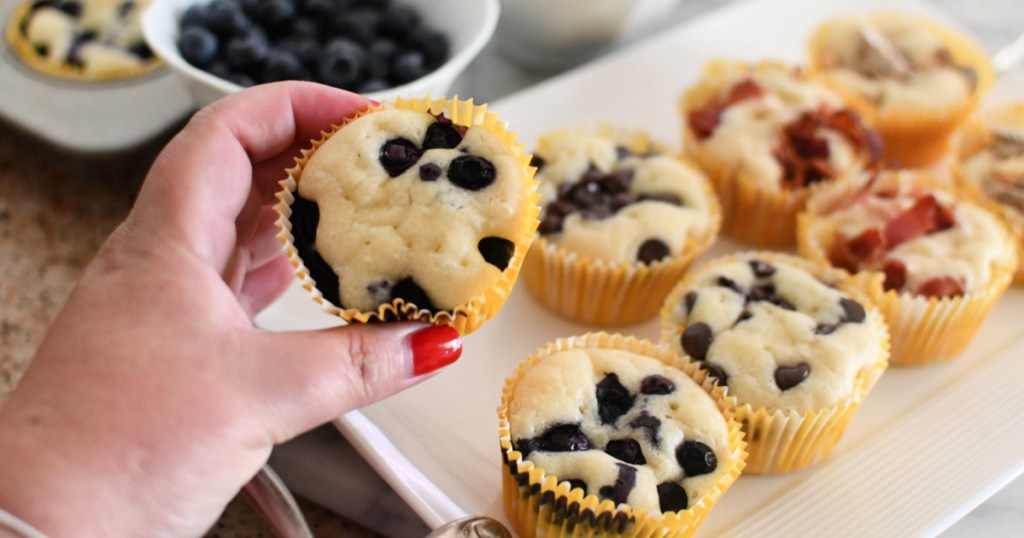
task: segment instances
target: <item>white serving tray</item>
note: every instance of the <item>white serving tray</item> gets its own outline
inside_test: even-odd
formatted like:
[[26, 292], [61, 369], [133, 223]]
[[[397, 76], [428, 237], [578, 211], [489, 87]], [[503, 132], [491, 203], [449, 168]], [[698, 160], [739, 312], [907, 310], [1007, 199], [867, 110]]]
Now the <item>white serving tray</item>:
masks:
[[[782, 476], [742, 476], [711, 512], [699, 536], [897, 536], [938, 534], [1024, 470], [1024, 292], [1015, 288], [1002, 298], [965, 353], [947, 364], [911, 369], [889, 369], [855, 417], [831, 457], [817, 467]], [[485, 514], [507, 523], [502, 507], [496, 409], [504, 380], [524, 357], [553, 339], [598, 329], [563, 320], [541, 308], [520, 285], [497, 317], [465, 339], [462, 359], [435, 378], [401, 394], [337, 419], [336, 426], [432, 528], [467, 514]], [[646, 129], [669, 144], [679, 144], [680, 125], [675, 108], [676, 95], [696, 80], [703, 61], [713, 58], [801, 60], [805, 38], [818, 21], [834, 13], [872, 9], [895, 9], [920, 12], [951, 22], [921, 0], [747, 0], [682, 25], [653, 39], [492, 104], [528, 146], [545, 130], [568, 124], [606, 121]], [[336, 320], [324, 314], [295, 287], [256, 320], [261, 326], [281, 330], [338, 325]], [[1024, 77], [1009, 75], [1000, 80], [988, 102], [1024, 94]], [[658, 336], [656, 321], [618, 330], [652, 340]], [[704, 259], [741, 247], [722, 239]]]
[[187, 90], [174, 73], [165, 67], [142, 76], [107, 82], [90, 82], [66, 80], [37, 72], [23, 63], [3, 37], [13, 11], [25, 0], [2, 0], [0, 4], [0, 95], [0, 118], [63, 150], [88, 155], [104, 155], [132, 149], [154, 138], [185, 118], [195, 107]]

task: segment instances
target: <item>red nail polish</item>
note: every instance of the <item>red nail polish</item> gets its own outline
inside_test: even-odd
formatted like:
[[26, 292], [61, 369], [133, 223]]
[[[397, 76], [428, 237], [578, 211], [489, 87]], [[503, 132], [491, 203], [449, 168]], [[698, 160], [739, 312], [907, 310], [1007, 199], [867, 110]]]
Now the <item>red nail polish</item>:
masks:
[[454, 362], [461, 356], [462, 348], [462, 343], [458, 333], [454, 328], [446, 325], [428, 327], [415, 332], [409, 337], [413, 356], [413, 372], [415, 376], [427, 374]]

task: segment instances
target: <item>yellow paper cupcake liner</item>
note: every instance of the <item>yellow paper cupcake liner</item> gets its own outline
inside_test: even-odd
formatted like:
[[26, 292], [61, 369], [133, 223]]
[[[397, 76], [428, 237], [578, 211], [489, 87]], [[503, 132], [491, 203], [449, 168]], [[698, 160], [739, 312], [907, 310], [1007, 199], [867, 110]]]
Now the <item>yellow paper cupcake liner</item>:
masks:
[[40, 58], [34, 47], [25, 36], [23, 30], [23, 25], [31, 11], [32, 1], [24, 1], [13, 12], [6, 28], [5, 38], [18, 57], [28, 66], [34, 70], [47, 75], [63, 79], [87, 82], [96, 82], [111, 81], [145, 75], [163, 66], [163, 62], [156, 56], [136, 67], [112, 69], [97, 73], [86, 73], [84, 70], [65, 63], [52, 63]]
[[[277, 213], [278, 239], [282, 242], [301, 285], [324, 310], [349, 322], [363, 323], [404, 320], [450, 325], [462, 335], [470, 334], [495, 315], [507, 299], [517, 279], [539, 223], [539, 200], [538, 185], [534, 175], [535, 169], [529, 165], [531, 157], [524, 150], [524, 146], [516, 141], [516, 136], [494, 113], [488, 112], [486, 105], [475, 105], [472, 100], [453, 99], [428, 97], [409, 99], [398, 98], [392, 103], [373, 106], [354, 115], [322, 133], [321, 138], [311, 141], [311, 148], [303, 150], [294, 167], [286, 170], [287, 177], [280, 182], [281, 189], [277, 194], [278, 203], [274, 206]], [[492, 286], [481, 295], [472, 298], [465, 304], [451, 310], [431, 313], [401, 299], [380, 305], [374, 310], [342, 309], [326, 300], [318, 289], [293, 244], [291, 209], [304, 167], [320, 146], [346, 125], [359, 118], [387, 108], [442, 114], [455, 125], [467, 127], [483, 127], [512, 148], [525, 180], [529, 184], [525, 213], [520, 217], [530, 223], [516, 242], [514, 253], [507, 267]]]
[[926, 18], [893, 12], [878, 12], [867, 16], [874, 22], [902, 22], [921, 26], [940, 39], [949, 50], [956, 64], [971, 67], [978, 77], [972, 95], [962, 102], [916, 110], [895, 109], [881, 110], [860, 94], [830, 76], [830, 68], [824, 54], [826, 38], [844, 18], [840, 17], [825, 22], [814, 31], [807, 42], [810, 69], [819, 75], [875, 128], [883, 140], [883, 148], [886, 159], [902, 167], [924, 167], [934, 163], [949, 151], [949, 138], [975, 109], [994, 81], [994, 70], [988, 57], [980, 47], [963, 35]]
[[[523, 268], [523, 281], [536, 300], [548, 309], [564, 317], [585, 324], [604, 326], [619, 326], [639, 323], [656, 315], [661, 301], [697, 257], [707, 250], [716, 239], [721, 221], [721, 211], [715, 195], [708, 182], [702, 182], [702, 191], [708, 201], [709, 225], [705, 233], [696, 238], [690, 238], [679, 253], [650, 264], [633, 262], [592, 259], [556, 245], [541, 236], [536, 239], [526, 258]], [[629, 150], [641, 154], [654, 146], [645, 137], [639, 136], [631, 140]]]
[[[786, 473], [816, 464], [828, 456], [842, 437], [850, 420], [864, 399], [886, 370], [889, 362], [889, 332], [882, 315], [845, 271], [834, 269], [824, 264], [777, 252], [755, 251], [723, 256], [708, 262], [702, 269], [730, 264], [738, 260], [757, 259], [801, 268], [827, 283], [835, 286], [865, 306], [869, 321], [883, 337], [879, 344], [878, 359], [856, 375], [849, 395], [835, 405], [805, 412], [775, 408], [755, 407], [738, 401], [736, 418], [742, 425], [748, 453], [745, 473], [758, 474]], [[677, 349], [679, 340], [685, 328], [674, 320], [674, 311], [691, 285], [688, 279], [680, 282], [666, 299], [661, 311], [661, 343], [672, 349]]]
[[[992, 268], [992, 277], [983, 287], [960, 296], [948, 297], [926, 297], [884, 288], [884, 274], [876, 271], [865, 271], [853, 276], [851, 280], [882, 313], [889, 327], [891, 342], [890, 364], [897, 366], [916, 366], [947, 361], [957, 356], [969, 343], [997, 300], [1009, 286], [1017, 267], [1016, 249], [1011, 234], [1007, 231], [1002, 248], [1011, 255], [1002, 263]], [[814, 215], [819, 213], [817, 200], [813, 199], [808, 202], [807, 211], [798, 216], [798, 244], [801, 255], [817, 262], [828, 264], [828, 245], [835, 232], [830, 228], [814, 229]], [[851, 182], [833, 187], [827, 194], [831, 199], [851, 196], [858, 184]], [[934, 181], [920, 180], [942, 191]], [[960, 203], [970, 203], [961, 195]]]
[[[742, 431], [734, 416], [735, 401], [708, 378], [707, 373], [662, 347], [633, 337], [606, 333], [589, 333], [584, 335], [556, 340], [522, 362], [504, 384], [499, 410], [499, 432], [502, 457], [502, 486], [505, 511], [519, 536], [523, 538], [569, 536], [583, 538], [600, 537], [688, 537], [694, 534], [711, 509], [743, 471], [746, 454]], [[713, 399], [725, 417], [728, 428], [729, 450], [733, 457], [728, 472], [693, 507], [673, 513], [653, 514], [641, 509], [634, 510], [625, 504], [617, 506], [610, 500], [601, 501], [597, 495], [584, 496], [584, 489], [574, 488], [522, 459], [522, 453], [513, 449], [509, 425], [509, 404], [516, 385], [530, 366], [546, 357], [565, 350], [585, 348], [619, 349], [653, 358], [680, 369], [697, 382]]]
[[803, 208], [807, 198], [825, 182], [795, 189], [768, 189], [732, 163], [724, 161], [708, 151], [689, 128], [688, 112], [729, 89], [715, 82], [726, 79], [725, 74], [738, 71], [792, 69], [778, 62], [764, 61], [753, 64], [723, 61], [712, 61], [705, 65], [703, 80], [689, 89], [679, 98], [678, 105], [683, 124], [682, 135], [688, 154], [709, 177], [721, 205], [723, 234], [757, 248], [785, 248], [794, 246], [796, 241], [796, 216]]

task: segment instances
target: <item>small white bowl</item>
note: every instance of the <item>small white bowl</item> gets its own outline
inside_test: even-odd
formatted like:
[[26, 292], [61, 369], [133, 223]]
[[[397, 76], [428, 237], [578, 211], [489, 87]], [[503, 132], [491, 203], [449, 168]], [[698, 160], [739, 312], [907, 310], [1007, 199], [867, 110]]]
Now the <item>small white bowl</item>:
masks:
[[[451, 52], [448, 60], [434, 71], [414, 81], [378, 92], [366, 93], [366, 97], [380, 101], [388, 101], [398, 97], [444, 96], [450, 85], [487, 43], [494, 33], [500, 10], [499, 0], [394, 0], [396, 4], [413, 6], [419, 12], [425, 24], [445, 34], [449, 39]], [[178, 22], [187, 8], [194, 4], [206, 3], [210, 0], [154, 0], [142, 17], [142, 27], [145, 38], [152, 51], [183, 79], [197, 106], [204, 106], [222, 97], [242, 89], [240, 86], [211, 74], [186, 62], [179, 53], [177, 43], [180, 28]]]

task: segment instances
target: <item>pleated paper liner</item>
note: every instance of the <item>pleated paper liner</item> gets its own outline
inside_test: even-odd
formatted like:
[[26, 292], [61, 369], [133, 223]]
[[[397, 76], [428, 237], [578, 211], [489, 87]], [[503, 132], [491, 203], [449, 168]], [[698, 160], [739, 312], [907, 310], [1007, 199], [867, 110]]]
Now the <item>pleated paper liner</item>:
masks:
[[[287, 170], [288, 177], [281, 181], [275, 208], [279, 215], [276, 223], [279, 229], [277, 237], [283, 244], [302, 286], [327, 312], [338, 316], [348, 322], [363, 323], [404, 320], [450, 325], [463, 335], [471, 333], [496, 314], [507, 299], [516, 281], [539, 222], [539, 196], [533, 168], [529, 164], [531, 157], [524, 152], [524, 146], [516, 142], [516, 136], [494, 113], [488, 112], [486, 105], [475, 105], [472, 100], [465, 101], [454, 98], [426, 98], [407, 99], [398, 98], [393, 102], [375, 106], [360, 112], [323, 132], [320, 139], [311, 141], [311, 148], [303, 150], [294, 167]], [[431, 312], [398, 298], [371, 311], [341, 308], [325, 299], [319, 290], [293, 244], [291, 209], [304, 168], [316, 150], [333, 135], [358, 118], [388, 108], [430, 113], [436, 115], [442, 114], [455, 125], [485, 128], [511, 148], [521, 169], [523, 181], [528, 182], [526, 208], [521, 218], [530, 222], [516, 242], [514, 253], [507, 267], [486, 292], [451, 310]]]
[[[982, 287], [959, 296], [947, 297], [927, 297], [899, 291], [884, 289], [884, 274], [876, 271], [863, 271], [851, 279], [882, 313], [889, 327], [891, 346], [890, 364], [897, 366], [918, 366], [951, 360], [964, 350], [998, 299], [1010, 285], [1017, 266], [1017, 256], [1011, 233], [1007, 231], [1002, 249], [1007, 253], [1006, 259], [991, 268], [992, 276]], [[831, 227], [821, 226], [815, 227], [815, 216], [822, 212], [819, 208], [826, 198], [833, 200], [851, 196], [861, 185], [856, 182], [845, 182], [823, 192], [822, 199], [813, 198], [808, 202], [807, 211], [798, 216], [798, 244], [801, 255], [817, 262], [829, 264], [827, 253], [834, 231]], [[919, 183], [931, 185], [934, 189], [944, 191], [936, 182], [918, 178]], [[957, 203], [970, 203], [963, 195]]]
[[[578, 537], [688, 537], [694, 534], [711, 509], [742, 472], [746, 455], [740, 424], [733, 418], [735, 401], [709, 379], [706, 372], [682, 360], [673, 353], [650, 342], [619, 334], [590, 333], [557, 340], [519, 364], [515, 372], [505, 382], [498, 411], [500, 443], [502, 456], [502, 486], [505, 511], [519, 536], [524, 538], [569, 536]], [[585, 348], [618, 349], [653, 358], [680, 369], [697, 382], [714, 400], [727, 421], [730, 452], [732, 456], [728, 473], [693, 506], [685, 510], [663, 514], [649, 513], [642, 509], [634, 510], [626, 504], [616, 506], [611, 500], [601, 500], [595, 495], [584, 496], [584, 489], [574, 488], [522, 459], [521, 453], [513, 449], [509, 425], [509, 404], [516, 385], [531, 365], [561, 351]]]
[[10, 0], [21, 1], [21, 5], [15, 8], [6, 26], [5, 37], [8, 43], [22, 62], [34, 70], [47, 75], [68, 80], [88, 82], [96, 82], [111, 81], [145, 75], [163, 66], [163, 62], [155, 56], [134, 67], [114, 68], [98, 72], [87, 72], [64, 62], [58, 63], [50, 62], [40, 57], [32, 43], [24, 35], [23, 26], [31, 12], [31, 8], [34, 2], [25, 0]]
[[[996, 214], [1002, 217], [1008, 228], [1013, 233], [1018, 249], [1018, 259], [1024, 257], [1024, 210], [1014, 208], [984, 193], [982, 186], [968, 178], [963, 168], [964, 163], [977, 153], [988, 148], [993, 138], [992, 128], [1007, 128], [1024, 134], [1024, 102], [1016, 102], [989, 109], [966, 122], [959, 134], [956, 145], [955, 159], [952, 168], [952, 174], [957, 187], [977, 198]], [[1018, 265], [1013, 284], [1020, 286], [1024, 284], [1024, 261]]]
[[[639, 323], [656, 315], [661, 301], [696, 258], [708, 249], [716, 238], [721, 221], [720, 209], [710, 185], [702, 181], [702, 189], [708, 202], [710, 225], [705, 233], [696, 239], [690, 238], [679, 253], [649, 264], [633, 261], [621, 261], [593, 259], [556, 245], [541, 236], [536, 239], [523, 265], [523, 279], [527, 288], [543, 306], [566, 318], [585, 324], [604, 326], [619, 326]], [[639, 153], [647, 149], [630, 147], [634, 151]]]
[[704, 145], [689, 128], [688, 113], [693, 108], [702, 106], [711, 99], [727, 91], [728, 87], [713, 83], [731, 72], [745, 72], [749, 70], [792, 70], [791, 66], [769, 61], [750, 64], [740, 62], [710, 61], [704, 68], [702, 80], [685, 92], [678, 101], [683, 126], [682, 135], [687, 153], [709, 177], [722, 207], [722, 233], [739, 241], [758, 248], [785, 248], [794, 246], [796, 241], [796, 216], [803, 209], [806, 199], [825, 182], [794, 189], [782, 188], [780, 177], [778, 189], [766, 188], [739, 168], [736, 163], [724, 161], [705, 149]]
[[819, 75], [873, 126], [883, 139], [883, 148], [886, 159], [901, 167], [923, 167], [933, 164], [949, 151], [951, 136], [976, 108], [994, 80], [994, 71], [988, 57], [980, 47], [963, 35], [924, 17], [892, 12], [878, 12], [867, 16], [871, 22], [900, 22], [925, 28], [948, 48], [955, 64], [972, 68], [977, 76], [974, 91], [961, 102], [915, 110], [899, 109], [882, 110], [865, 97], [830, 76], [830, 67], [826, 58], [825, 41], [835, 26], [848, 17], [838, 17], [825, 22], [814, 31], [808, 41], [808, 57], [811, 70]]
[[[816, 464], [827, 457], [841, 438], [851, 418], [887, 368], [889, 359], [889, 333], [882, 315], [845, 272], [820, 263], [777, 252], [753, 251], [715, 258], [702, 267], [701, 271], [741, 260], [757, 259], [776, 264], [794, 266], [805, 270], [828, 284], [835, 286], [863, 305], [867, 313], [867, 318], [880, 337], [877, 360], [859, 371], [853, 379], [848, 395], [833, 405], [804, 412], [790, 409], [755, 407], [738, 400], [736, 417], [742, 425], [748, 452], [747, 465], [744, 472], [754, 474], [769, 474], [790, 472]], [[685, 357], [678, 340], [686, 328], [675, 321], [675, 310], [689, 289], [690, 283], [688, 279], [681, 282], [666, 299], [661, 312], [661, 343]]]

